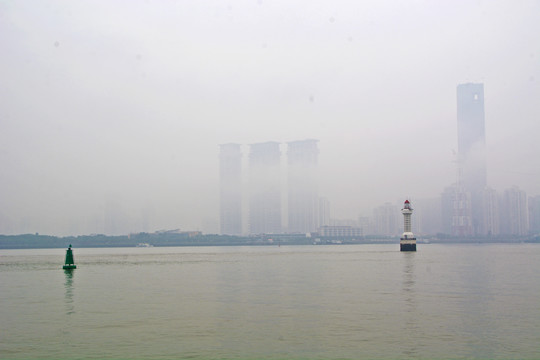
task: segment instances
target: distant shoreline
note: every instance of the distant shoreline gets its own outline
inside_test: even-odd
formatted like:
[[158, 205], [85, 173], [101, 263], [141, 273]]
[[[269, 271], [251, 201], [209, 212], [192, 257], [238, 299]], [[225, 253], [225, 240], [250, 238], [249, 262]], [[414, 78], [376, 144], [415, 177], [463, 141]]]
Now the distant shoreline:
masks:
[[[62, 237], [34, 234], [8, 235], [0, 235], [0, 249], [28, 249], [51, 248], [64, 248], [70, 244], [74, 247], [85, 248], [120, 247], [135, 247], [141, 243], [148, 244], [154, 247], [180, 246], [266, 246], [289, 245], [320, 245], [375, 244], [399, 244], [399, 237], [386, 237], [368, 236], [361, 238], [338, 238], [308, 237], [304, 234], [282, 234], [247, 236], [209, 235], [186, 233], [140, 233], [136, 234], [118, 236], [98, 235], [89, 235]], [[435, 237], [418, 237], [418, 244], [461, 244], [468, 243], [472, 244], [493, 243], [540, 243], [540, 235], [533, 235], [526, 237], [489, 237], [479, 238]]]

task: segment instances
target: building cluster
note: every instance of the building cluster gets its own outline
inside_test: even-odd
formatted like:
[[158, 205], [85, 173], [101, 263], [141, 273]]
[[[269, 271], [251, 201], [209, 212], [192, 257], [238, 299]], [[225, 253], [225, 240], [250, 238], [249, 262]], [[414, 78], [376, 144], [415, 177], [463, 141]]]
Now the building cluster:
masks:
[[540, 233], [540, 223], [538, 219], [540, 215], [540, 196], [530, 197], [525, 192], [516, 186], [506, 189], [501, 194], [492, 188], [486, 187], [479, 192], [478, 201], [475, 205], [472, 194], [458, 185], [454, 185], [445, 189], [441, 197], [441, 205], [448, 207], [449, 211], [442, 217], [441, 232], [460, 237], [493, 236], [505, 235], [518, 236], [525, 236], [532, 233]]
[[[243, 192], [243, 163], [242, 146], [238, 144], [225, 144], [220, 146], [220, 185], [221, 206], [220, 219], [221, 233], [235, 235], [248, 234], [306, 233], [319, 232], [320, 236], [344, 236], [355, 237], [364, 235], [395, 236], [401, 233], [399, 203], [386, 203], [374, 209], [372, 216], [349, 220], [330, 219], [330, 204], [327, 198], [319, 198], [317, 182], [317, 162], [318, 156], [317, 139], [287, 142], [286, 163], [286, 176], [282, 177], [281, 144], [276, 142], [249, 144], [247, 194]], [[523, 236], [540, 233], [540, 196], [531, 197], [517, 187], [507, 189], [500, 193], [488, 186], [485, 137], [484, 84], [466, 83], [457, 86], [457, 126], [458, 134], [457, 171], [456, 182], [446, 187], [437, 199], [415, 199], [416, 216], [413, 226], [414, 232], [427, 235], [444, 234], [462, 238], [500, 236]], [[245, 206], [243, 198], [248, 198]]]
[[[527, 196], [526, 192], [515, 186], [498, 192], [488, 187], [483, 191], [483, 200], [481, 204], [483, 212], [482, 219], [482, 226], [476, 229], [472, 226], [471, 205], [470, 201], [463, 202], [462, 198], [470, 196], [452, 184], [445, 189], [439, 198], [423, 199], [415, 199], [415, 216], [412, 225], [414, 232], [423, 235], [434, 235], [441, 234], [464, 238], [483, 237], [519, 237], [540, 234], [540, 196]], [[331, 225], [347, 223], [349, 227], [362, 229], [363, 235], [390, 236], [398, 236], [402, 230], [402, 222], [399, 210], [399, 200], [394, 203], [387, 202], [373, 209], [371, 216], [362, 216], [357, 219], [345, 220], [330, 220]], [[466, 228], [463, 224], [469, 224]]]
[[[416, 208], [415, 231], [424, 234], [444, 234], [462, 238], [500, 236], [523, 236], [540, 233], [540, 196], [531, 197], [516, 186], [499, 192], [489, 186], [487, 180], [485, 133], [484, 94], [483, 84], [468, 83], [457, 86], [457, 124], [458, 136], [457, 171], [456, 182], [446, 187], [438, 199], [415, 199]], [[387, 203], [374, 209], [371, 219], [359, 219], [364, 225], [364, 233], [379, 235], [397, 235], [401, 229], [397, 209], [399, 204]]]
[[[329, 211], [327, 202], [318, 196], [318, 139], [299, 140], [286, 143], [286, 178], [283, 177], [281, 144], [277, 142], [250, 143], [247, 161], [247, 174], [244, 178], [242, 145], [233, 143], [220, 145], [220, 233], [229, 235], [252, 234], [304, 233], [315, 232], [321, 224], [325, 224]], [[243, 187], [245, 177], [248, 186]], [[287, 189], [284, 193], [281, 189]]]
[[[506, 235], [517, 236], [523, 236], [528, 235], [531, 229], [531, 215], [534, 215], [534, 209], [529, 208], [528, 195], [517, 187], [504, 190], [501, 195], [487, 185], [487, 173], [485, 137], [484, 92], [483, 84], [466, 83], [457, 86], [457, 92], [458, 166], [457, 182], [446, 189], [441, 197], [441, 208], [448, 208], [450, 212], [443, 217], [442, 232], [459, 237], [473, 237]], [[535, 203], [533, 198], [530, 203]]]

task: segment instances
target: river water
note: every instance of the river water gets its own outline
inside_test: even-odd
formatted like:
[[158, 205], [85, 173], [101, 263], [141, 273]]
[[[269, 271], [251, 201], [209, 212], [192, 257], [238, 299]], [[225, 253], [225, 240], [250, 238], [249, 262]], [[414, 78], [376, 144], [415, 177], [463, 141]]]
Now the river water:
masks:
[[442, 245], [438, 244], [418, 245], [417, 253], [401, 253], [396, 245], [224, 247], [178, 247], [73, 249], [78, 269], [71, 272], [61, 270], [65, 249], [0, 250], [0, 359], [348, 359], [371, 358], [478, 358], [529, 359], [540, 358], [540, 244]]

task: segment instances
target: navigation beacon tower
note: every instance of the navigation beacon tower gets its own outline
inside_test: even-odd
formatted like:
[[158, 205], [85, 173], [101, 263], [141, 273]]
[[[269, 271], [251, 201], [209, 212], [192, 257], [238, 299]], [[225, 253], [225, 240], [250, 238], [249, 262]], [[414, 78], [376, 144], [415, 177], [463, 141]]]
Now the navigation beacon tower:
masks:
[[71, 243], [66, 251], [65, 264], [63, 267], [64, 270], [71, 270], [76, 269], [76, 265], [74, 263], [73, 250], [72, 252]]
[[406, 200], [403, 208], [401, 211], [404, 217], [404, 231], [400, 240], [400, 251], [416, 251], [416, 239], [413, 234], [411, 228], [411, 217], [413, 210], [411, 207], [409, 200]]

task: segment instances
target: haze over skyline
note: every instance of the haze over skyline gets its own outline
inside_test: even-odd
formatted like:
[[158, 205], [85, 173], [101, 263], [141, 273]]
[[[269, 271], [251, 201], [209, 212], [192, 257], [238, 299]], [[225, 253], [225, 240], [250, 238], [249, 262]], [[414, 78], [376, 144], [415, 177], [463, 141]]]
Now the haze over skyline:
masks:
[[498, 191], [516, 184], [530, 195], [540, 195], [540, 144], [537, 139], [540, 128], [540, 1], [440, 2], [406, 1], [327, 2], [258, 0], [230, 2], [60, 1], [9, 1], [0, 3], [0, 186], [0, 234], [39, 233], [57, 235], [100, 233], [120, 234], [178, 228], [194, 231], [219, 218], [219, 143], [248, 144], [269, 141], [285, 142], [312, 138], [319, 140], [319, 195], [331, 200], [332, 217], [353, 219], [388, 201], [436, 197], [456, 179], [455, 154], [457, 150], [456, 85], [469, 82], [484, 83], [487, 166], [487, 183]]

